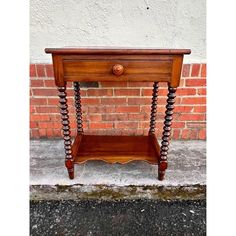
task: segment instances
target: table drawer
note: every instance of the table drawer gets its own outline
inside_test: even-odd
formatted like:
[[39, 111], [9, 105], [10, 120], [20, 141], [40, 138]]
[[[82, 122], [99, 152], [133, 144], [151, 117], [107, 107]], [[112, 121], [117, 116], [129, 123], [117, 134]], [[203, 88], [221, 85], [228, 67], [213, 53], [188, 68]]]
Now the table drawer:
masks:
[[63, 59], [63, 72], [65, 81], [158, 81], [170, 81], [171, 77], [172, 69], [172, 59], [108, 59], [110, 60], [102, 59]]

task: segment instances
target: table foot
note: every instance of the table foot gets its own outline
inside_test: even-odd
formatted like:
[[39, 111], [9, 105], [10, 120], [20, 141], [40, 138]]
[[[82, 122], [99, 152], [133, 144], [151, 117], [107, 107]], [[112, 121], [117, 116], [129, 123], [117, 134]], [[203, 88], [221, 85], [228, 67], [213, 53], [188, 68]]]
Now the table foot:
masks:
[[164, 181], [165, 171], [160, 171], [159, 169], [158, 174], [158, 180], [162, 181], [163, 179]]
[[70, 179], [74, 179], [74, 169], [66, 169], [68, 170], [68, 174]]
[[69, 177], [70, 179], [74, 179], [74, 164], [72, 160], [71, 159], [67, 159], [65, 163], [65, 165], [68, 171]]

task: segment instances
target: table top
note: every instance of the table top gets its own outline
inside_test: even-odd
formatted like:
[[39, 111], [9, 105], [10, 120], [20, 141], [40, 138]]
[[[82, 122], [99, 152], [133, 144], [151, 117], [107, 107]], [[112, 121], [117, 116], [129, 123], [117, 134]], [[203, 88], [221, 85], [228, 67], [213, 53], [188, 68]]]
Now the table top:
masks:
[[140, 48], [134, 47], [64, 47], [62, 48], [46, 48], [45, 51], [46, 53], [59, 54], [138, 54], [155, 55], [153, 54], [160, 55], [167, 55], [172, 54], [170, 55], [176, 54], [174, 55], [183, 54], [190, 54], [192, 50], [188, 49], [165, 49], [161, 48], [141, 47]]

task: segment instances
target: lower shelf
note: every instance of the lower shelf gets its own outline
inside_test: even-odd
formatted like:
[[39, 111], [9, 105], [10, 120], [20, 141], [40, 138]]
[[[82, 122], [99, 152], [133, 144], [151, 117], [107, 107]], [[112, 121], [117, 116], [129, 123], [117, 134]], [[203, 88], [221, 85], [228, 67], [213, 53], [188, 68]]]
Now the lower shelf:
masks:
[[157, 140], [154, 135], [144, 136], [108, 136], [86, 135], [77, 135], [72, 147], [72, 152], [74, 163], [80, 164], [90, 160], [101, 160], [110, 163], [118, 163], [123, 164], [132, 161], [139, 160], [148, 162], [152, 164], [158, 164], [159, 158], [160, 148]]

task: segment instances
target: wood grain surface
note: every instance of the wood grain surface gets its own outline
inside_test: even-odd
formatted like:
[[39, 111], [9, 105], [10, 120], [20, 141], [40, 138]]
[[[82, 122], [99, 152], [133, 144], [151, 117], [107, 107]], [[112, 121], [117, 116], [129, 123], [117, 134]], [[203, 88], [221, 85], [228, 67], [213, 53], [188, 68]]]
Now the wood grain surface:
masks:
[[119, 163], [123, 164], [132, 161], [136, 160], [140, 160], [148, 162], [152, 164], [158, 164], [160, 148], [158, 143], [153, 136], [108, 136], [86, 135], [82, 135], [82, 138], [80, 142], [80, 136], [76, 138], [72, 148], [74, 157], [74, 163], [81, 163], [85, 162], [89, 160], [102, 160], [109, 163]]

